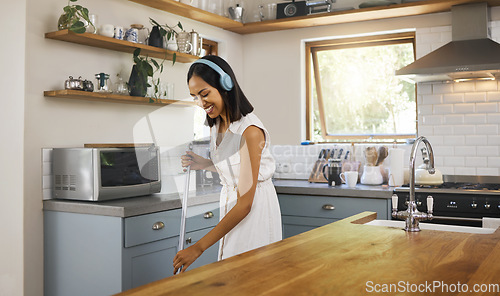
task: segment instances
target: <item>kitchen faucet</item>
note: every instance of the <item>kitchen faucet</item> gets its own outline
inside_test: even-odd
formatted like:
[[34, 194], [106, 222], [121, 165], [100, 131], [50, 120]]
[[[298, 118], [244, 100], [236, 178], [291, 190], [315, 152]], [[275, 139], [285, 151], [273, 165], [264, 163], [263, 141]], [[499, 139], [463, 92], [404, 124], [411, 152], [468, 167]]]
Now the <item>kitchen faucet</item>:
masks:
[[398, 200], [397, 194], [392, 196], [392, 217], [406, 221], [405, 231], [414, 232], [420, 232], [419, 221], [424, 220], [431, 220], [433, 217], [432, 213], [433, 211], [433, 197], [429, 195], [427, 198], [427, 213], [423, 213], [418, 211], [415, 199], [415, 160], [418, 147], [421, 142], [425, 144], [428, 155], [429, 162], [427, 164], [426, 168], [430, 174], [435, 174], [433, 150], [430, 143], [424, 136], [420, 136], [415, 141], [412, 147], [409, 166], [409, 198], [407, 210], [397, 212]]

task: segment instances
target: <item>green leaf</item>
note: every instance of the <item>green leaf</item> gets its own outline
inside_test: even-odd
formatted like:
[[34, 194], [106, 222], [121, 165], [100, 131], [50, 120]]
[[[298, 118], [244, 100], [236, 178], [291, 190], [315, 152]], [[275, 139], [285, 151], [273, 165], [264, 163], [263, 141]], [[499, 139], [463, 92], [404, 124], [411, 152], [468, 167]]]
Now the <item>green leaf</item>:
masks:
[[148, 63], [146, 67], [147, 71], [147, 75], [152, 77], [153, 75], [153, 67], [149, 64]]
[[78, 0], [68, 0], [71, 2], [76, 2]]
[[[140, 54], [141, 49], [140, 48], [136, 48], [133, 53], [134, 58], [139, 56]], [[134, 60], [135, 62], [135, 59]], [[137, 64], [137, 61], [136, 62]]]
[[76, 28], [70, 28], [71, 31], [78, 34], [82, 34], [86, 32], [86, 28], [84, 27], [80, 27]]
[[176, 54], [174, 51], [172, 61], [172, 65], [174, 65], [176, 61]]
[[158, 22], [151, 18], [149, 18], [152, 23], [152, 24], [157, 26], [162, 27]]
[[177, 25], [182, 31], [183, 29], [181, 22], [179, 21]]
[[172, 34], [172, 32], [170, 31], [168, 31], [167, 38], [167, 40], [171, 40]]
[[151, 61], [158, 70], [159, 66], [159, 65], [156, 60], [152, 59], [151, 60]]
[[76, 21], [70, 28], [70, 30], [76, 33], [80, 34], [85, 32], [86, 30], [85, 26], [84, 26], [83, 22], [79, 21]]
[[160, 31], [161, 36], [165, 37], [167, 33], [167, 32], [164, 28], [160, 27], [159, 31]]
[[154, 103], [155, 102], [150, 96], [149, 99], [149, 103]]
[[76, 10], [82, 10], [83, 7], [80, 5], [75, 5]]

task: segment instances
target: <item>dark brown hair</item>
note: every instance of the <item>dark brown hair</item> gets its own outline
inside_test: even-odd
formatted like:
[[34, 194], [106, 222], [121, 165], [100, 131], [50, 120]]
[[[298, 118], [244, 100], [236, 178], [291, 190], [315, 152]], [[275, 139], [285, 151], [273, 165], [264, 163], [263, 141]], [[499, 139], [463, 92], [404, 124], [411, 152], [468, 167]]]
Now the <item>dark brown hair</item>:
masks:
[[[221, 95], [229, 118], [229, 122], [234, 122], [239, 120], [244, 116], [253, 111], [253, 107], [244, 94], [237, 81], [233, 71], [227, 62], [223, 59], [217, 56], [209, 55], [202, 58], [210, 61], [218, 65], [223, 71], [229, 75], [233, 82], [234, 86], [229, 92], [223, 89], [220, 83], [220, 74], [205, 64], [197, 63], [193, 63], [188, 71], [187, 80], [188, 84], [193, 75], [198, 76], [211, 86], [217, 89]], [[217, 122], [207, 115], [207, 121], [209, 126], [212, 127]]]

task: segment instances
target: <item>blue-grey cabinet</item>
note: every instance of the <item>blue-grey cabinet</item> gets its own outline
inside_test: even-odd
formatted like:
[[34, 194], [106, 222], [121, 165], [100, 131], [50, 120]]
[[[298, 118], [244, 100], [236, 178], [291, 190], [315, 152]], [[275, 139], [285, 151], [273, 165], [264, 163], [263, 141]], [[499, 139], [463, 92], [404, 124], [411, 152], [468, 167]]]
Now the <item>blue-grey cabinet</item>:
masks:
[[377, 212], [378, 219], [390, 219], [390, 199], [372, 198], [344, 197], [316, 196], [302, 195], [282, 194], [278, 194], [279, 201], [282, 215], [283, 233], [283, 238], [287, 238], [301, 233], [365, 211], [372, 211]]
[[[44, 295], [56, 296], [61, 295], [110, 295], [173, 275], [172, 261], [178, 249], [181, 209], [177, 209], [124, 218], [53, 211], [44, 211]], [[193, 243], [215, 226], [219, 219], [218, 203], [189, 207], [186, 225], [186, 238], [190, 238]], [[216, 261], [217, 257], [218, 243], [207, 250], [189, 269]]]

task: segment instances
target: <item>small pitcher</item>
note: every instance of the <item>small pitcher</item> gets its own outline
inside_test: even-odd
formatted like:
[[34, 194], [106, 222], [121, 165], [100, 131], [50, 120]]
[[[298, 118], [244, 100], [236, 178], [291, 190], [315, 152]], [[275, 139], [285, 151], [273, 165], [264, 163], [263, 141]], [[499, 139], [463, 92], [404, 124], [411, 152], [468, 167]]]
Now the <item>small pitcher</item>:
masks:
[[202, 51], [202, 39], [196, 31], [192, 30], [191, 34], [190, 32], [191, 38], [192, 49], [191, 54], [193, 55], [200, 56]]

